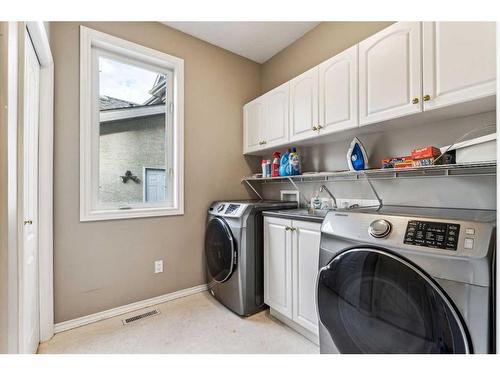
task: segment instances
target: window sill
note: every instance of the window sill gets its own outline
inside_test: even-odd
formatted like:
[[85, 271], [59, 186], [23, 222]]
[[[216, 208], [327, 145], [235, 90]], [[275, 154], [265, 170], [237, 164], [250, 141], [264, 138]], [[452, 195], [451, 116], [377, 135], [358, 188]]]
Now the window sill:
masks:
[[160, 208], [156, 207], [154, 208], [138, 208], [122, 210], [123, 209], [93, 210], [84, 214], [82, 211], [80, 218], [80, 222], [82, 222], [112, 220], [129, 219], [151, 217], [174, 216], [184, 215], [184, 208]]

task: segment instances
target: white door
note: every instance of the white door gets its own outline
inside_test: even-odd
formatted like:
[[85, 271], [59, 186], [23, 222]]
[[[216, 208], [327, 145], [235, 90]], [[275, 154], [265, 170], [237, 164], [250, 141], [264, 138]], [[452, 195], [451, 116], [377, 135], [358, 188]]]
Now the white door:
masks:
[[421, 22], [398, 22], [359, 43], [359, 118], [360, 126], [400, 117], [422, 111], [421, 96]]
[[305, 328], [317, 335], [318, 335], [318, 322], [315, 297], [316, 293], [316, 282], [318, 271], [320, 239], [320, 223], [297, 221], [293, 221], [293, 238], [292, 242], [293, 266], [293, 320]]
[[19, 296], [19, 352], [24, 353], [36, 353], [39, 342], [39, 288], [38, 249], [38, 139], [39, 117], [39, 83], [40, 65], [29, 37], [26, 32], [25, 47], [24, 121], [23, 136], [24, 157], [23, 190], [23, 211], [24, 215], [23, 238], [23, 245], [19, 259], [20, 271]]
[[321, 127], [320, 133], [325, 134], [358, 127], [358, 46], [356, 45], [327, 60], [319, 65], [319, 123]]
[[296, 141], [311, 138], [318, 135], [318, 67], [316, 66], [295, 78], [290, 81], [290, 141]]
[[292, 319], [292, 278], [291, 229], [291, 220], [271, 217], [264, 217], [264, 302], [278, 312], [291, 319]]
[[165, 176], [165, 169], [155, 168], [145, 168], [144, 200], [146, 202], [152, 202], [165, 201], [165, 185], [166, 181]]
[[262, 148], [263, 137], [264, 105], [261, 98], [258, 98], [253, 101], [245, 105], [243, 109], [244, 115], [244, 153], [252, 152]]
[[264, 94], [263, 99], [265, 105], [263, 133], [263, 148], [268, 148], [278, 146], [288, 142], [289, 116], [289, 84], [288, 82]]
[[462, 102], [469, 101], [487, 96], [494, 95], [496, 91], [496, 27], [494, 22], [423, 22], [423, 88], [424, 110], [428, 110]]

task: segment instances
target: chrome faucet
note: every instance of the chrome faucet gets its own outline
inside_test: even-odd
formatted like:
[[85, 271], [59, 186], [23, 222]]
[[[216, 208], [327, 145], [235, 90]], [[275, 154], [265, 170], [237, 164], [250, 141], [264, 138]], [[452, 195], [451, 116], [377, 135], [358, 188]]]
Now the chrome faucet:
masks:
[[334, 208], [338, 208], [336, 199], [335, 197], [325, 185], [321, 185], [319, 191], [321, 192], [326, 191], [330, 196], [333, 200], [334, 204]]

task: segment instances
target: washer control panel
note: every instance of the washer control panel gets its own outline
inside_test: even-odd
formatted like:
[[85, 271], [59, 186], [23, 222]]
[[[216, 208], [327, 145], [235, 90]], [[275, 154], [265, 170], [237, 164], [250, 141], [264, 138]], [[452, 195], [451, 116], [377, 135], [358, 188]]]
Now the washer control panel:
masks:
[[405, 244], [450, 250], [456, 251], [459, 240], [460, 225], [448, 223], [434, 222], [412, 220], [408, 222], [405, 234], [404, 241]]
[[247, 204], [240, 203], [224, 202], [216, 202], [208, 209], [209, 213], [214, 214], [218, 216], [225, 217], [238, 217], [242, 215], [245, 211]]
[[239, 204], [229, 204], [226, 209], [225, 212], [226, 215], [229, 215], [237, 213], [239, 209], [242, 206]]

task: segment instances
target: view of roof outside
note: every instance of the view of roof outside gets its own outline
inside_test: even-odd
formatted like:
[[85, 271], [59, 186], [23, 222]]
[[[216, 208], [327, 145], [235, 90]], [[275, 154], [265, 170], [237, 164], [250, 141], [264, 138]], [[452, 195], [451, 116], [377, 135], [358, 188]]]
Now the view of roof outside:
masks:
[[100, 111], [112, 110], [135, 107], [154, 105], [165, 102], [166, 84], [166, 79], [164, 75], [159, 73], [154, 72], [132, 65], [123, 63], [116, 60], [100, 57], [99, 62], [99, 99]]

